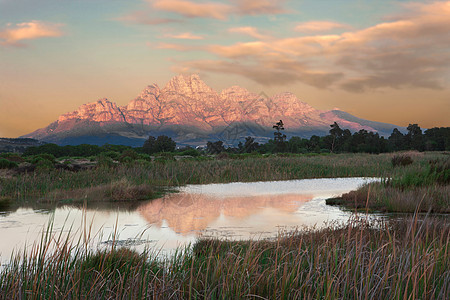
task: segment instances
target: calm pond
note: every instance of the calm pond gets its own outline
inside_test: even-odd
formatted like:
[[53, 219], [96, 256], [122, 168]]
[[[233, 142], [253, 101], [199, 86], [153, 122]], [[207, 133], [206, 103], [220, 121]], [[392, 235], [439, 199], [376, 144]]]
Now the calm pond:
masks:
[[12, 213], [0, 212], [0, 234], [2, 241], [0, 245], [0, 262], [5, 263], [14, 251], [28, 249], [40, 240], [49, 223], [53, 223], [51, 231], [56, 235], [69, 233], [76, 242], [80, 238], [90, 234], [90, 247], [101, 248], [111, 244], [116, 234], [115, 242], [122, 245], [128, 245], [139, 251], [149, 248], [166, 255], [178, 247], [182, 247], [194, 242], [199, 236], [209, 236], [233, 239], [261, 238], [274, 236], [281, 230], [289, 230], [304, 226], [324, 226], [325, 222], [346, 221], [352, 213], [325, 204], [325, 199], [356, 189], [362, 184], [379, 180], [374, 178], [338, 178], [336, 179], [314, 179], [267, 182], [191, 185], [179, 188], [177, 193], [170, 193], [162, 198], [142, 203], [134, 210], [114, 209], [82, 209], [71, 206], [64, 206], [49, 210], [35, 210], [27, 208], [20, 208]]

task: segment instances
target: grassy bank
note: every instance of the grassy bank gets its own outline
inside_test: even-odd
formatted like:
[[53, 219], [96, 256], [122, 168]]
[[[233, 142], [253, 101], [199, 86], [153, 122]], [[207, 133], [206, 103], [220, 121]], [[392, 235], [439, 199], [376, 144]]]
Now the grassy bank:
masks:
[[[384, 154], [376, 155], [364, 154], [308, 155], [273, 156], [265, 157], [241, 156], [233, 158], [192, 158], [176, 161], [169, 159], [162, 159], [151, 162], [139, 160], [114, 165], [100, 164], [93, 168], [75, 172], [62, 169], [44, 169], [0, 178], [0, 198], [22, 203], [27, 201], [45, 203], [67, 201], [100, 201], [150, 199], [156, 195], [161, 188], [190, 184], [263, 181], [331, 177], [388, 177], [397, 176], [403, 172], [426, 165], [429, 160], [438, 158], [444, 155], [437, 153], [417, 154], [413, 164], [402, 168], [394, 168], [391, 163], [392, 154]], [[126, 190], [122, 193], [117, 192], [121, 187]]]
[[107, 251], [93, 253], [86, 251], [83, 245], [74, 245], [70, 241], [46, 236], [30, 255], [18, 257], [0, 273], [0, 299], [42, 298], [83, 298], [87, 299], [122, 298], [141, 299], [145, 298], [178, 299], [241, 299], [245, 298], [268, 299], [448, 299], [450, 295], [450, 261], [449, 257], [450, 227], [448, 223], [438, 219], [411, 219], [398, 221], [386, 221], [374, 223], [355, 219], [344, 225], [336, 225], [320, 230], [308, 230], [284, 234], [273, 240], [236, 242], [215, 240], [201, 240], [195, 244], [192, 251], [180, 252], [172, 258], [157, 260], [151, 251], [140, 255], [130, 250], [113, 248]]
[[345, 194], [340, 198], [328, 200], [328, 203], [339, 204], [352, 209], [369, 209], [377, 211], [390, 212], [405, 212], [410, 213], [415, 212], [450, 213], [450, 158], [446, 157], [442, 157], [439, 159], [430, 160], [425, 164], [418, 164], [411, 168], [401, 168], [401, 171], [391, 178], [387, 179], [380, 183], [372, 183]]

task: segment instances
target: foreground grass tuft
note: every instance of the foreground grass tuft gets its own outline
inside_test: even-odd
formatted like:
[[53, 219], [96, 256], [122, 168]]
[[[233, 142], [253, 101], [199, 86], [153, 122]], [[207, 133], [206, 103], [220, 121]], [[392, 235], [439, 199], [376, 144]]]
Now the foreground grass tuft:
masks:
[[31, 297], [46, 298], [87, 298], [91, 299], [118, 298], [148, 299], [152, 298], [175, 299], [231, 299], [251, 298], [276, 299], [448, 299], [450, 295], [450, 265], [449, 252], [450, 226], [445, 220], [432, 218], [421, 219], [415, 217], [407, 219], [372, 222], [356, 218], [343, 225], [333, 225], [321, 230], [306, 230], [281, 234], [275, 240], [245, 241], [199, 240], [190, 251], [180, 251], [172, 257], [159, 260], [149, 252], [140, 255], [130, 250], [114, 248], [96, 253], [85, 251], [82, 245], [73, 245], [67, 240], [56, 243], [57, 247], [50, 248], [48, 238], [30, 256], [19, 256], [0, 272], [0, 299], [19, 299]]

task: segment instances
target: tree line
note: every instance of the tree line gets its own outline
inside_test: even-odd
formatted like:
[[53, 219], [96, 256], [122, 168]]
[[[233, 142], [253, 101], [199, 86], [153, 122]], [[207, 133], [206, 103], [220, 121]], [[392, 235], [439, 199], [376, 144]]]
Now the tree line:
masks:
[[246, 138], [244, 143], [239, 143], [238, 147], [225, 147], [222, 141], [210, 142], [207, 143], [206, 152], [216, 154], [225, 151], [233, 153], [249, 153], [253, 152], [266, 153], [279, 153], [281, 152], [292, 153], [381, 153], [407, 150], [430, 151], [446, 151], [450, 150], [450, 127], [437, 127], [426, 130], [424, 133], [418, 124], [409, 124], [406, 134], [401, 133], [396, 127], [389, 137], [385, 138], [377, 133], [362, 129], [352, 134], [349, 129], [343, 129], [335, 122], [330, 127], [329, 134], [325, 136], [312, 135], [309, 139], [294, 136], [287, 140], [286, 136], [280, 132], [285, 129], [281, 120], [272, 127], [275, 129], [274, 138], [263, 144], [257, 143], [254, 138], [250, 137]]
[[224, 152], [236, 154], [243, 153], [322, 153], [381, 153], [407, 150], [430, 151], [450, 151], [450, 127], [436, 127], [423, 131], [418, 124], [409, 124], [406, 135], [395, 128], [389, 137], [385, 138], [377, 133], [368, 131], [363, 129], [352, 134], [349, 129], [342, 129], [336, 122], [330, 126], [329, 134], [325, 136], [312, 135], [309, 139], [294, 136], [289, 139], [282, 132], [284, 125], [281, 120], [273, 126], [275, 130], [273, 139], [261, 144], [255, 141], [254, 137], [247, 137], [236, 146], [227, 146], [221, 141], [208, 141], [204, 149], [194, 149], [190, 147], [176, 148], [176, 143], [170, 137], [163, 135], [156, 137], [150, 136], [141, 147], [133, 148], [129, 146], [106, 144], [102, 146], [85, 144], [73, 146], [72, 145], [60, 146], [50, 143], [35, 147], [28, 147], [23, 155], [36, 155], [44, 153], [51, 154], [56, 157], [84, 157], [95, 156], [109, 152], [122, 153], [126, 151], [133, 151], [150, 155], [163, 152], [178, 152], [183, 155], [218, 154]]

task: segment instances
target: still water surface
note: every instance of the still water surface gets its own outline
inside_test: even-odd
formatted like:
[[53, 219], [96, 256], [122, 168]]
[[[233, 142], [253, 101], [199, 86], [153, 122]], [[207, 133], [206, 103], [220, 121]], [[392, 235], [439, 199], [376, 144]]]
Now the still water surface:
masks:
[[42, 231], [47, 230], [48, 222], [52, 220], [52, 233], [65, 235], [69, 233], [75, 240], [89, 233], [91, 240], [90, 246], [94, 248], [105, 247], [113, 241], [113, 235], [119, 244], [128, 245], [139, 251], [149, 248], [158, 250], [162, 254], [169, 253], [178, 247], [182, 247], [191, 243], [201, 236], [225, 237], [231, 239], [261, 238], [274, 236], [281, 230], [288, 230], [304, 226], [324, 226], [325, 222], [347, 221], [352, 214], [335, 207], [325, 205], [325, 199], [356, 189], [364, 183], [379, 180], [372, 178], [338, 178], [336, 179], [314, 179], [267, 182], [191, 185], [180, 188], [178, 193], [168, 194], [162, 198], [143, 203], [134, 210], [106, 209], [82, 209], [69, 206], [60, 207], [50, 210], [37, 210], [21, 208], [11, 213], [0, 213], [0, 261], [4, 263], [9, 260], [12, 253], [25, 247], [29, 248], [40, 240]]

